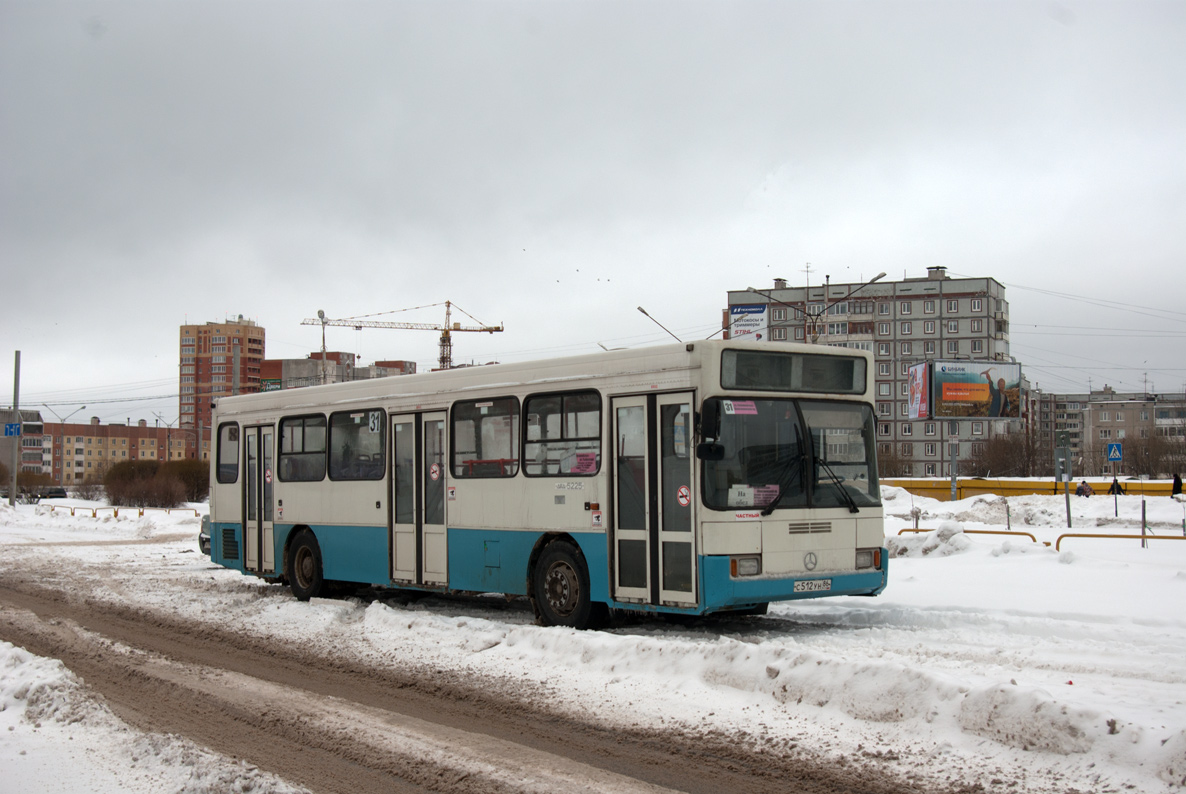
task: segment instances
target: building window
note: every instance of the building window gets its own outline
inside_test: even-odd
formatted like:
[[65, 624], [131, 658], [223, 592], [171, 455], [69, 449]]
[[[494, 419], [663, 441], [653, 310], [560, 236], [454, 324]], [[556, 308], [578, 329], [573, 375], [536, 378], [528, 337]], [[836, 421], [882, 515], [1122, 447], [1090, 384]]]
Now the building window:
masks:
[[935, 341], [925, 341], [924, 344], [924, 355], [934, 355], [935, 351]]
[[957, 355], [959, 351], [959, 345], [957, 340], [951, 340], [947, 342], [947, 354], [952, 355]]
[[924, 446], [924, 454], [927, 456], [934, 456], [936, 453], [936, 444], [932, 442], [933, 443], [926, 443]]
[[935, 332], [936, 326], [934, 321], [925, 321], [924, 324], [924, 334], [934, 334]]
[[936, 426], [934, 422], [929, 422], [924, 424], [924, 431], [925, 435], [931, 436], [935, 435], [936, 431]]
[[890, 424], [885, 422], [878, 423], [878, 434], [881, 436], [890, 436]]
[[912, 424], [906, 423], [901, 426], [901, 436], [912, 436]]
[[1110, 421], [1110, 413], [1107, 411], [1101, 411], [1099, 417], [1100, 421]]
[[[909, 442], [906, 442], [901, 445], [902, 454], [908, 457], [913, 455], [913, 444]], [[905, 432], [904, 430], [904, 435], [910, 435], [907, 429]]]
[[983, 333], [983, 321], [979, 319], [972, 319], [970, 325], [972, 333]]
[[776, 322], [786, 321], [787, 317], [787, 313], [785, 308], [772, 308], [772, 320]]
[[892, 384], [888, 382], [882, 382], [878, 384], [878, 392], [879, 396], [891, 396], [892, 392]]
[[887, 322], [879, 322], [878, 325], [878, 334], [884, 336], [889, 335], [890, 331], [890, 324]]
[[924, 313], [929, 314], [933, 314], [935, 311], [935, 300], [926, 300], [923, 305], [923, 309]]
[[900, 386], [900, 396], [908, 396], [908, 381], [903, 381], [899, 384]]
[[878, 405], [878, 414], [881, 416], [890, 416], [892, 411], [892, 404], [885, 402], [879, 402]]
[[901, 354], [905, 356], [912, 355], [912, 342], [901, 342]]
[[878, 365], [878, 376], [891, 376], [891, 364], [888, 362], [880, 362]]
[[912, 332], [912, 322], [902, 322], [900, 325], [900, 331], [901, 335], [910, 335]]
[[983, 354], [983, 340], [971, 340], [971, 350], [973, 354]]
[[909, 403], [904, 401], [899, 403], [900, 410], [899, 412], [901, 417], [909, 417]]
[[886, 302], [878, 303], [878, 314], [884, 316], [888, 316], [890, 313], [890, 304]]
[[931, 463], [927, 463], [925, 466], [925, 476], [930, 477], [934, 477], [936, 469], [935, 464]]
[[900, 315], [910, 315], [912, 312], [912, 301], [901, 301], [900, 304]]
[[972, 435], [983, 435], [983, 422], [976, 421], [972, 423]]
[[947, 312], [952, 313], [958, 313], [958, 305], [959, 303], [957, 299], [949, 299], [947, 302]]
[[971, 312], [981, 312], [983, 309], [983, 303], [982, 299], [971, 299]]
[[890, 354], [889, 343], [883, 343], [878, 343], [878, 355], [887, 356]]
[[787, 329], [784, 327], [771, 328], [771, 339], [774, 341], [787, 341]]
[[911, 366], [909, 362], [903, 361], [901, 364], [901, 375], [908, 376], [910, 367]]
[[794, 336], [796, 340], [801, 341], [805, 338], [804, 328], [800, 327], [796, 327]]
[[947, 320], [947, 333], [959, 333], [959, 320]]
[[1111, 439], [1111, 429], [1099, 429], [1099, 435], [1100, 439]]

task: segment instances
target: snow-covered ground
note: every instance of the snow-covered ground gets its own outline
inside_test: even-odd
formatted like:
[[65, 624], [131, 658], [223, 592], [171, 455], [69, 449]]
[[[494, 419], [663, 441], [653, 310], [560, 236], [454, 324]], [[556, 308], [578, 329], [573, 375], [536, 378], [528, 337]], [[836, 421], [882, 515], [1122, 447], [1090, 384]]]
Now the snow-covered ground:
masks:
[[[885, 487], [890, 584], [880, 598], [834, 598], [774, 605], [766, 618], [702, 621], [677, 626], [659, 621], [632, 621], [601, 633], [534, 627], [527, 609], [497, 609], [437, 599], [417, 601], [293, 600], [285, 590], [216, 567], [196, 551], [197, 517], [180, 513], [94, 517], [40, 506], [0, 507], [0, 566], [48, 563], [58, 572], [100, 564], [121, 573], [103, 597], [265, 635], [303, 640], [381, 666], [449, 669], [546, 693], [556, 706], [605, 723], [645, 724], [738, 734], [741, 740], [804, 748], [840, 758], [877, 759], [901, 775], [979, 783], [985, 791], [1180, 791], [1186, 776], [1186, 540], [1071, 539], [1055, 542], [1065, 532], [1140, 533], [1141, 496], [1072, 498], [1074, 530], [1067, 530], [1063, 497], [1014, 497], [1007, 502], [1014, 534], [972, 534], [965, 529], [1005, 533], [1006, 501], [992, 496], [944, 503]], [[288, 791], [287, 783], [175, 737], [143, 734], [124, 725], [59, 663], [0, 642], [0, 792]], [[1183, 537], [1184, 505], [1165, 497], [1144, 501], [1155, 538]], [[139, 538], [165, 539], [147, 555], [142, 546], [49, 543]], [[912, 507], [929, 533], [897, 535], [912, 524]]]

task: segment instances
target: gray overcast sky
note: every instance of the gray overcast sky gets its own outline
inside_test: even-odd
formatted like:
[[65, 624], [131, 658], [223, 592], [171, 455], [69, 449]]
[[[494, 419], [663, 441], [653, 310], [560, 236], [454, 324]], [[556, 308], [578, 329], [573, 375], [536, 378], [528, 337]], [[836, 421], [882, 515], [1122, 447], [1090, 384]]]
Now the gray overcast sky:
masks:
[[[507, 324], [504, 334], [458, 334], [455, 361], [520, 360], [662, 341], [668, 337], [635, 309], [639, 305], [684, 338], [703, 338], [718, 328], [727, 290], [768, 285], [776, 275], [801, 285], [809, 261], [814, 282], [925, 275], [927, 265], [946, 265], [952, 275], [993, 276], [1009, 288], [1012, 351], [1031, 381], [1056, 392], [1102, 386], [1180, 392], [1186, 385], [1186, 278], [1186, 3], [1176, 2], [502, 2], [72, 2], [0, 0], [0, 254], [5, 299], [0, 314], [0, 401], [12, 400], [11, 350], [22, 350], [22, 406], [50, 402], [61, 416], [88, 402], [78, 419], [177, 418], [176, 397], [123, 404], [98, 400], [177, 393], [178, 325], [244, 315], [266, 327], [269, 358], [301, 358], [320, 346], [320, 330], [298, 324], [318, 311], [342, 318], [451, 301], [485, 322]], [[438, 342], [432, 332], [330, 329], [328, 346], [374, 359], [409, 358], [431, 367]], [[440, 307], [380, 319], [440, 323]]]

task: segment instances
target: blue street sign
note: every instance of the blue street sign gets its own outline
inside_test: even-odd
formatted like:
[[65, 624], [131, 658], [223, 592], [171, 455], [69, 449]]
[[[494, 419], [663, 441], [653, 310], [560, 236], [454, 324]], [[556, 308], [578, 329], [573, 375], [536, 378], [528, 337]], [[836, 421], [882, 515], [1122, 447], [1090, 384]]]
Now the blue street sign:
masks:
[[21, 423], [17, 422], [18, 423], [5, 423], [5, 437], [14, 436], [21, 436]]
[[1109, 443], [1107, 446], [1107, 458], [1109, 462], [1122, 462], [1122, 443]]

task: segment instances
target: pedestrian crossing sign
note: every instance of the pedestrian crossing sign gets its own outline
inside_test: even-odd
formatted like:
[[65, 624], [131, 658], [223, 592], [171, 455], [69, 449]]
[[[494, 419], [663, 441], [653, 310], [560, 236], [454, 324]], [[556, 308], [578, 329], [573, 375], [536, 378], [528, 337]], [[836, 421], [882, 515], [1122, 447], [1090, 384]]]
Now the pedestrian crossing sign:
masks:
[[1107, 446], [1107, 456], [1108, 462], [1122, 462], [1122, 443], [1109, 443]]

